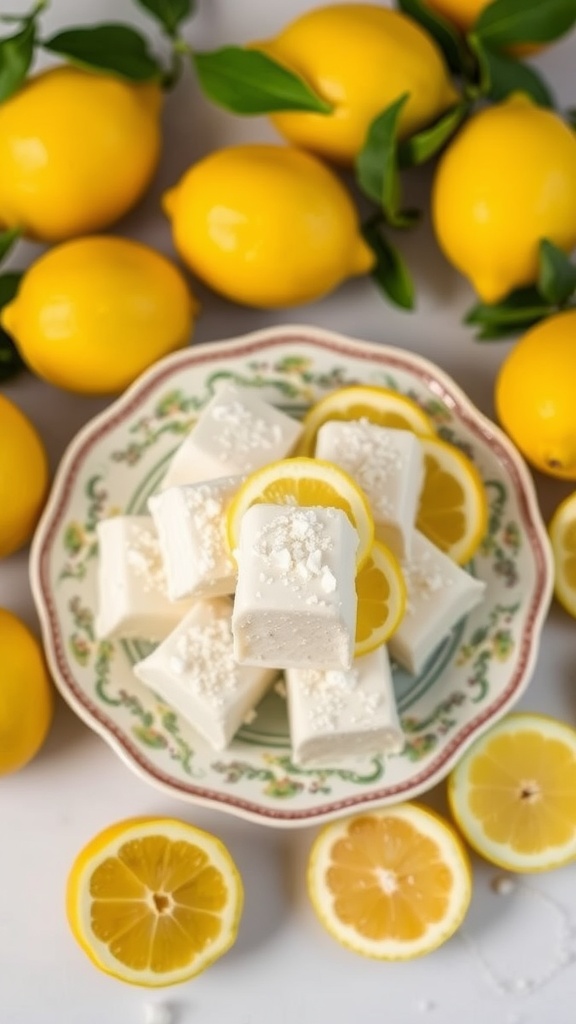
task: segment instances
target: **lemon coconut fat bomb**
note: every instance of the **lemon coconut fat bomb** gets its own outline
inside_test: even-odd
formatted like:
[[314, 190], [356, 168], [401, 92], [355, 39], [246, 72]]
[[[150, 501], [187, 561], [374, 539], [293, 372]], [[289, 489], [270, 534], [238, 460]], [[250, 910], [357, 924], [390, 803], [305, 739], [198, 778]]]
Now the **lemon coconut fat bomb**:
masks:
[[101, 638], [137, 638], [157, 643], [155, 649], [133, 667], [134, 674], [179, 713], [216, 751], [226, 747], [281, 671], [284, 675], [292, 753], [297, 763], [325, 765], [349, 756], [398, 753], [404, 744], [396, 706], [389, 655], [410, 672], [416, 673], [458, 621], [482, 601], [485, 586], [459, 566], [414, 528], [423, 475], [419, 438], [406, 431], [374, 427], [365, 420], [336, 425], [319, 432], [317, 445], [337, 474], [340, 460], [369, 494], [381, 536], [387, 536], [400, 556], [407, 599], [406, 609], [388, 642], [355, 658], [357, 599], [356, 587], [358, 535], [348, 516], [339, 508], [269, 502], [264, 495], [243, 512], [236, 550], [230, 550], [228, 511], [231, 500], [250, 482], [252, 472], [291, 455], [301, 433], [302, 425], [249, 391], [226, 383], [212, 398], [173, 457], [159, 491], [148, 499], [150, 516], [117, 516], [99, 523], [98, 633]]

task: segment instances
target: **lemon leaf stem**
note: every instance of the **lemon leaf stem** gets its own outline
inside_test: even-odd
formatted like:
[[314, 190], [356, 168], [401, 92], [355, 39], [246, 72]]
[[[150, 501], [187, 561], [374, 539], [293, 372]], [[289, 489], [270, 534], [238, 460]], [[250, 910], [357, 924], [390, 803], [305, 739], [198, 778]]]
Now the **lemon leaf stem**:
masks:
[[331, 112], [332, 106], [314, 92], [304, 80], [263, 52], [234, 46], [226, 46], [214, 51], [193, 53], [192, 58], [202, 90], [215, 103], [236, 114], [257, 115], [283, 110], [298, 110], [326, 114]]
[[109, 23], [93, 26], [73, 28], [62, 31], [42, 43], [43, 47], [66, 58], [71, 62], [82, 67], [108, 72], [129, 80], [137, 82], [160, 80], [163, 74], [163, 69], [149, 49], [147, 39], [128, 25]]

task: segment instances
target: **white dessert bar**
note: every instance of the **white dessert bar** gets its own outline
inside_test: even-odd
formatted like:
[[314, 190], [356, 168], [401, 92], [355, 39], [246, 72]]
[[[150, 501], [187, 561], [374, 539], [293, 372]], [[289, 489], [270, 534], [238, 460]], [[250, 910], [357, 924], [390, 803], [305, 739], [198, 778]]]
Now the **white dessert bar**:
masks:
[[181, 714], [213, 748], [221, 750], [227, 746], [248, 713], [259, 701], [277, 673], [268, 669], [241, 667], [234, 661], [231, 623], [232, 603], [227, 597], [197, 600], [185, 617], [171, 634], [147, 657], [134, 666], [135, 675], [169, 705]]
[[236, 585], [236, 565], [229, 552], [226, 540], [225, 523], [226, 507], [244, 478], [239, 475], [191, 485], [169, 488], [149, 498], [148, 506], [156, 527], [166, 576], [168, 596], [173, 600], [189, 597], [231, 595]]
[[175, 453], [162, 482], [162, 487], [194, 483], [226, 476], [249, 473], [266, 464], [283, 458], [291, 452], [302, 431], [300, 423], [257, 396], [252, 389], [242, 388], [230, 383], [224, 383], [204, 408], [191, 431]]
[[403, 748], [405, 740], [398, 717], [388, 656], [384, 645], [374, 651], [355, 660], [349, 671], [305, 669], [290, 669], [285, 672], [290, 732], [293, 758], [297, 764], [332, 764], [347, 756], [399, 753]]
[[158, 539], [152, 519], [147, 516], [117, 516], [99, 521], [97, 528], [98, 552], [96, 633], [99, 638], [135, 638], [157, 641], [162, 639], [173, 629], [189, 608], [190, 602], [174, 603], [168, 598], [164, 571]]
[[395, 660], [413, 674], [419, 673], [434, 650], [457, 623], [483, 600], [485, 583], [473, 577], [456, 564], [418, 531], [414, 532], [412, 558], [402, 566], [407, 589], [407, 603], [405, 615], [388, 642], [389, 652]]
[[238, 567], [238, 579], [234, 605], [233, 624], [236, 658], [240, 663], [285, 668], [310, 667], [347, 669], [351, 665], [354, 648], [357, 599], [355, 589], [357, 534], [344, 512], [338, 509], [265, 504], [256, 504], [246, 511], [241, 521], [239, 547], [235, 554]]
[[376, 538], [388, 546], [401, 559], [410, 556], [412, 535], [424, 476], [424, 464], [422, 447], [417, 437], [409, 431], [382, 427], [361, 419], [354, 421], [329, 421], [322, 425], [317, 436], [315, 452], [316, 457], [335, 463], [350, 474], [366, 494], [374, 517]]

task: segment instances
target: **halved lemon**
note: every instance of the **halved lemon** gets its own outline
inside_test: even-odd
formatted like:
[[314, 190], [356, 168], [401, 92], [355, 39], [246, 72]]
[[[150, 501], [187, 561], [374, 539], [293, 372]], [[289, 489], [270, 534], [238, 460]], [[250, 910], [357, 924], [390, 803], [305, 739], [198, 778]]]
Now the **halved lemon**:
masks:
[[249, 475], [236, 493], [227, 509], [227, 534], [230, 550], [234, 551], [238, 547], [241, 518], [247, 509], [257, 503], [330, 507], [339, 508], [345, 512], [358, 534], [359, 541], [356, 559], [359, 567], [366, 561], [374, 538], [374, 523], [367, 498], [349, 474], [332, 463], [323, 460], [301, 457], [296, 457], [273, 462]]
[[448, 789], [450, 807], [455, 820], [470, 845], [488, 861], [513, 872], [534, 872], [552, 869], [576, 858], [576, 731], [564, 723], [539, 714], [519, 713], [507, 716], [485, 734], [475, 741], [450, 775]]
[[555, 571], [554, 589], [556, 597], [570, 615], [576, 617], [576, 491], [565, 499], [556, 509], [549, 526], [549, 533], [553, 552]]
[[406, 606], [406, 584], [398, 561], [392, 552], [382, 543], [375, 541], [370, 551], [367, 561], [359, 572], [356, 579], [356, 589], [358, 601], [355, 647], [355, 656], [359, 657], [374, 650], [386, 642], [398, 626], [404, 614]]
[[303, 420], [303, 431], [296, 450], [297, 455], [314, 455], [317, 432], [324, 423], [331, 420], [348, 421], [366, 419], [376, 425], [409, 430], [421, 435], [434, 435], [435, 429], [431, 420], [415, 401], [395, 391], [382, 387], [366, 385], [354, 385], [331, 392], [316, 403], [309, 409]]
[[123, 981], [149, 987], [164, 986], [185, 981], [202, 971], [228, 950], [235, 940], [242, 909], [243, 889], [239, 873], [228, 851], [216, 837], [182, 821], [168, 818], [137, 818], [116, 823], [94, 837], [77, 856], [68, 878], [66, 900], [68, 920], [77, 941], [97, 967]]
[[310, 899], [320, 922], [337, 941], [359, 954], [383, 960], [406, 960], [428, 953], [446, 941], [461, 924], [471, 899], [471, 870], [465, 849], [454, 829], [439, 816], [418, 804], [406, 803], [329, 823], [316, 837], [309, 858], [307, 880]]
[[463, 564], [470, 560], [486, 533], [488, 518], [488, 503], [483, 481], [474, 463], [455, 446], [438, 438], [422, 437], [421, 441], [424, 451], [425, 475], [416, 522], [417, 527], [427, 538], [459, 564]]

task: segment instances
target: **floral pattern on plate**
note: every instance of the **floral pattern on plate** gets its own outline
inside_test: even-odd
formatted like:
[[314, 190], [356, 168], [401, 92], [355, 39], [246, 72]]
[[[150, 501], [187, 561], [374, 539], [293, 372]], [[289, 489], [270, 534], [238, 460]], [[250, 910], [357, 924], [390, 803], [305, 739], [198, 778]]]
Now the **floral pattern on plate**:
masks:
[[[431, 363], [403, 350], [364, 342], [314, 328], [291, 327], [266, 330], [237, 339], [185, 350], [160, 362], [80, 432], [63, 457], [31, 552], [31, 578], [51, 669], [60, 691], [81, 718], [104, 738], [132, 769], [173, 795], [279, 826], [303, 825], [374, 804], [384, 804], [412, 797], [437, 783], [477, 734], [513, 706], [528, 684], [551, 591], [551, 563], [546, 535], [538, 510], [531, 479], [520, 457], [502, 433], [476, 410], [452, 380]], [[275, 685], [226, 752], [216, 755], [194, 732], [193, 728], [135, 678], [131, 666], [150, 649], [143, 643], [100, 641], [94, 634], [97, 552], [95, 529], [99, 519], [113, 514], [146, 512], [147, 497], [157, 489], [170, 458], [221, 380], [227, 379], [259, 391], [260, 395], [296, 417], [326, 392], [357, 382], [390, 387], [415, 399], [433, 420], [440, 436], [459, 446], [476, 462], [486, 485], [490, 508], [488, 532], [469, 570], [487, 582], [486, 600], [440, 645], [418, 678], [394, 668], [395, 691], [407, 743], [402, 754], [391, 757], [352, 758], [329, 769], [302, 768], [292, 763], [282, 685]]]

